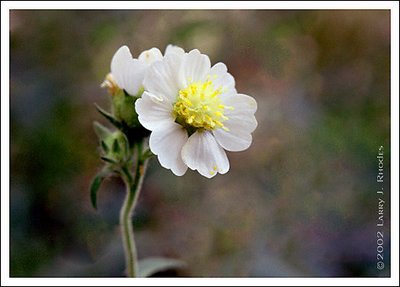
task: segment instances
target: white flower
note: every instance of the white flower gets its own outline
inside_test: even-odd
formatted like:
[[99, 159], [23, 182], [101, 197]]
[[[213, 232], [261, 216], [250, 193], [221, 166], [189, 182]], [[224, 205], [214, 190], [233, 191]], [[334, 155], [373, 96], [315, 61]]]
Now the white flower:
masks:
[[257, 103], [252, 97], [236, 92], [234, 78], [227, 71], [227, 67], [222, 63], [218, 63], [211, 67], [209, 57], [196, 50], [185, 53], [180, 47], [168, 46], [163, 60], [156, 62], [148, 69], [144, 81], [145, 91], [140, 99], [135, 104], [140, 123], [146, 128], [152, 131], [150, 138], [150, 150], [157, 155], [161, 165], [179, 176], [184, 174], [188, 167], [193, 170], [197, 170], [203, 176], [210, 178], [218, 173], [225, 174], [229, 169], [229, 163], [225, 150], [232, 151], [241, 151], [247, 149], [252, 141], [251, 133], [255, 130], [257, 123], [254, 114], [257, 108]]
[[142, 52], [137, 59], [133, 58], [128, 46], [121, 46], [114, 55], [111, 62], [111, 77], [107, 76], [104, 86], [112, 87], [112, 80], [120, 88], [125, 90], [129, 95], [137, 95], [143, 86], [143, 81], [146, 71], [151, 65], [153, 63], [162, 59], [163, 57], [159, 49], [153, 48]]

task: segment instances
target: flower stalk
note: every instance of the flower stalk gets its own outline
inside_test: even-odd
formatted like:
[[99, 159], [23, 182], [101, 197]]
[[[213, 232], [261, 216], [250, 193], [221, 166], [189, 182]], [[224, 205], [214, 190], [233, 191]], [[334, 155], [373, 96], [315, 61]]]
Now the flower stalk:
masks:
[[132, 222], [132, 215], [138, 199], [145, 174], [148, 160], [143, 158], [142, 149], [142, 143], [136, 144], [137, 150], [137, 157], [136, 170], [133, 178], [129, 169], [125, 166], [121, 168], [121, 175], [126, 186], [126, 196], [120, 212], [120, 225], [122, 238], [123, 242], [126, 265], [126, 271], [127, 277], [137, 277], [138, 272], [137, 255]]

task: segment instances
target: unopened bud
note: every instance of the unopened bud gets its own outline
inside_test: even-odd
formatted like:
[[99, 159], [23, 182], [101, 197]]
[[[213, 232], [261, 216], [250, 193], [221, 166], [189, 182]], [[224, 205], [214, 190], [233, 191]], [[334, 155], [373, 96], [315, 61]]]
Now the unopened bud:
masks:
[[126, 137], [123, 133], [119, 131], [115, 131], [106, 138], [101, 141], [101, 144], [103, 152], [103, 156], [102, 158], [109, 162], [116, 163], [120, 163], [124, 162], [129, 159], [130, 155], [129, 143]]

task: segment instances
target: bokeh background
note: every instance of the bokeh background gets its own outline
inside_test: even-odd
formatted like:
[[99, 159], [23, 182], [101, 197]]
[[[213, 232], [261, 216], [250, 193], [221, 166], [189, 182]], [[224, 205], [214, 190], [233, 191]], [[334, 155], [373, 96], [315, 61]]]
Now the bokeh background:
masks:
[[[91, 207], [89, 197], [90, 182], [101, 166], [97, 148], [98, 143], [92, 128], [93, 120], [107, 123], [95, 110], [93, 103], [109, 107], [108, 93], [99, 86], [109, 69], [111, 57], [120, 45], [127, 44], [137, 57], [142, 50], [155, 46], [163, 50], [171, 42], [188, 50], [195, 48], [210, 56], [212, 63], [223, 61], [236, 79], [237, 90], [255, 97], [259, 106], [256, 116], [259, 123], [251, 148], [244, 152], [230, 154], [231, 172], [209, 180], [190, 170], [182, 177], [175, 176], [152, 159], [134, 218], [139, 257], [163, 256], [181, 259], [188, 263], [185, 269], [166, 272], [159, 276], [388, 276], [390, 244], [389, 230], [390, 72], [390, 12], [385, 10], [267, 11], [238, 10], [234, 11], [99, 11], [13, 10], [10, 15], [10, 97], [11, 137], [10, 276], [123, 276], [124, 262], [118, 227], [118, 215], [124, 195], [123, 184], [116, 178], [108, 179], [98, 193], [98, 211]], [[385, 271], [376, 270], [377, 172], [377, 155], [380, 145], [385, 148]]]

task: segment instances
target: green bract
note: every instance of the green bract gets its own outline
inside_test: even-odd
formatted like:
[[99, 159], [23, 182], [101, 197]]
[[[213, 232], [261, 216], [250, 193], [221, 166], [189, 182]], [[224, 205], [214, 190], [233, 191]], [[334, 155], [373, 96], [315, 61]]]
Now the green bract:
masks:
[[139, 92], [136, 96], [131, 96], [127, 94], [124, 90], [119, 90], [116, 94], [111, 97], [112, 103], [113, 113], [116, 119], [125, 125], [130, 128], [138, 127], [142, 126], [141, 125], [138, 120], [138, 116], [135, 110], [135, 104], [136, 100], [140, 97], [143, 92], [143, 88], [141, 88]]

